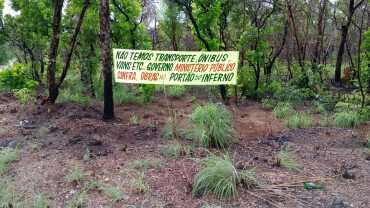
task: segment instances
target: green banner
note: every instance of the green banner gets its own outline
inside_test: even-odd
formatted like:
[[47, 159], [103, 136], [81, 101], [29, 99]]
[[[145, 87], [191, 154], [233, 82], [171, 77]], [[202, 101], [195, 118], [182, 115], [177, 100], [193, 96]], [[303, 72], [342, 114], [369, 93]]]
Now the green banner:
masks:
[[126, 83], [149, 84], [174, 85], [235, 85], [237, 81], [237, 72], [239, 56], [239, 52], [235, 51], [211, 52], [207, 52], [199, 51], [195, 52], [189, 51], [156, 51], [142, 50], [120, 49], [113, 49], [114, 72], [115, 82]]

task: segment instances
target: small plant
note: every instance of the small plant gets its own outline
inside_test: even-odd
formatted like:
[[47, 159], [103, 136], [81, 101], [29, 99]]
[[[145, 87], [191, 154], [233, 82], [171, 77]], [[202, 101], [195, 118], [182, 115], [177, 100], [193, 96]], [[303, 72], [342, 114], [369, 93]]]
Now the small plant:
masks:
[[67, 204], [67, 208], [82, 208], [87, 207], [88, 201], [88, 194], [84, 191], [77, 193]]
[[131, 115], [129, 121], [129, 123], [133, 125], [137, 125], [141, 123], [141, 118], [139, 118], [139, 117], [135, 115]]
[[273, 111], [276, 118], [282, 119], [286, 118], [294, 113], [294, 110], [291, 104], [287, 103], [278, 103], [274, 109]]
[[48, 199], [42, 194], [40, 194], [36, 196], [34, 203], [33, 208], [48, 208], [50, 207], [50, 203]]
[[[131, 92], [126, 86], [120, 85], [115, 85], [113, 91], [114, 89], [114, 95], [113, 93], [114, 99], [115, 104], [122, 104], [133, 103], [137, 103], [138, 101], [138, 99], [135, 93]], [[102, 97], [104, 96], [102, 95], [101, 95]]]
[[358, 114], [358, 113], [351, 111], [342, 111], [344, 112], [339, 112], [335, 114], [335, 118], [334, 120], [336, 125], [340, 127], [347, 128], [352, 128], [356, 127], [361, 124], [361, 120]]
[[181, 85], [177, 85], [175, 86], [170, 86], [168, 89], [168, 95], [171, 97], [178, 98], [182, 97], [185, 93], [186, 91], [186, 87]]
[[330, 116], [330, 115], [326, 113], [321, 117], [320, 121], [320, 125], [326, 127], [332, 126], [333, 122], [333, 116]]
[[272, 99], [262, 99], [262, 104], [263, 108], [268, 109], [274, 109], [276, 106], [277, 105], [276, 100]]
[[199, 173], [195, 177], [193, 185], [193, 195], [202, 195], [206, 194], [211, 193], [215, 194], [217, 198], [221, 199], [235, 197], [237, 194], [237, 186], [241, 181], [241, 175], [237, 171], [228, 155], [224, 155], [223, 157], [213, 156], [215, 155], [209, 157], [202, 161], [201, 166], [202, 167]]
[[100, 189], [104, 194], [105, 195], [110, 198], [113, 202], [117, 202], [123, 199], [123, 192], [119, 189], [113, 186], [108, 185], [104, 185], [100, 187]]
[[174, 123], [172, 118], [168, 118], [166, 122], [164, 127], [162, 131], [162, 138], [170, 140], [172, 139], [176, 139], [176, 137], [180, 137], [184, 135], [185, 135], [185, 131], [181, 128], [178, 127], [180, 126], [173, 126], [178, 124], [176, 122]]
[[10, 188], [8, 183], [5, 180], [1, 179], [0, 180], [0, 206], [1, 208], [16, 207], [19, 200], [19, 198], [15, 192]]
[[240, 172], [239, 172], [241, 183], [245, 188], [250, 189], [254, 188], [255, 187], [259, 186], [259, 181], [257, 179], [256, 174], [254, 170], [255, 169], [250, 169], [252, 170], [244, 170]]
[[141, 169], [145, 170], [151, 168], [156, 168], [160, 166], [161, 164], [161, 160], [157, 159], [144, 159], [140, 160], [136, 160], [132, 162], [129, 166], [130, 168], [137, 169]]
[[153, 96], [154, 96], [155, 90], [155, 85], [145, 84], [141, 85], [140, 84], [139, 90], [140, 92], [143, 97], [144, 104], [145, 103], [147, 103], [151, 101]]
[[31, 90], [27, 88], [22, 88], [24, 89], [14, 90], [14, 96], [19, 100], [22, 105], [26, 105], [35, 103], [36, 102], [35, 93]]
[[176, 158], [178, 157], [183, 153], [183, 149], [181, 144], [176, 142], [176, 143], [166, 145], [162, 146], [160, 150], [162, 155], [166, 157], [172, 158]]
[[0, 174], [2, 174], [7, 171], [8, 168], [10, 164], [18, 159], [18, 155], [19, 155], [17, 150], [10, 148], [3, 148], [5, 149], [0, 149]]
[[130, 183], [132, 190], [133, 188], [134, 193], [140, 194], [143, 193], [147, 193], [150, 189], [150, 188], [146, 183], [144, 179], [145, 176], [143, 172], [142, 172], [138, 174], [137, 175], [135, 178], [131, 179]]
[[66, 177], [67, 181], [71, 183], [75, 183], [77, 184], [83, 181], [83, 180], [86, 176], [87, 174], [81, 169], [77, 167], [74, 167]]
[[308, 115], [301, 113], [297, 113], [292, 116], [291, 116], [285, 121], [285, 125], [289, 128], [293, 129], [306, 128], [311, 127], [313, 122], [312, 117]]
[[300, 165], [298, 163], [295, 159], [291, 152], [286, 149], [283, 149], [279, 151], [276, 156], [277, 161], [277, 165], [282, 167], [286, 168], [291, 171], [300, 171], [301, 169]]
[[192, 131], [189, 135], [194, 139], [200, 141], [198, 142], [207, 147], [225, 148], [233, 141], [234, 131], [232, 124], [232, 118], [231, 114], [224, 106], [216, 104], [209, 104], [205, 106], [200, 106], [196, 108], [191, 117], [190, 121], [194, 127]]

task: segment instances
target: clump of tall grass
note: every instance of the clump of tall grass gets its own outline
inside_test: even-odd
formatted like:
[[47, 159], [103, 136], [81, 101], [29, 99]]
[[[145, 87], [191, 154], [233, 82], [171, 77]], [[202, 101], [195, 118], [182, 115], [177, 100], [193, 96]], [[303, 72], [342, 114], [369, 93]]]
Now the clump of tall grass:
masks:
[[301, 166], [299, 164], [296, 160], [294, 155], [288, 150], [285, 148], [283, 149], [282, 149], [276, 154], [277, 164], [277, 165], [288, 169], [288, 170], [299, 171], [301, 170]]
[[16, 149], [8, 148], [3, 148], [5, 149], [0, 149], [0, 174], [2, 174], [7, 171], [8, 168], [11, 163], [17, 160], [19, 155], [17, 150]]
[[293, 129], [306, 128], [311, 127], [313, 123], [313, 120], [311, 116], [303, 113], [297, 113], [287, 118], [286, 122], [285, 120], [285, 125], [289, 128]]
[[177, 85], [173, 86], [170, 86], [167, 91], [169, 96], [175, 98], [179, 98], [183, 96], [186, 92], [186, 87], [181, 85]]
[[249, 184], [246, 186], [251, 187], [257, 184], [255, 176], [252, 172], [247, 172], [239, 173], [235, 167], [232, 161], [228, 155], [224, 155], [223, 157], [212, 155], [201, 162], [201, 169], [199, 173], [195, 177], [193, 185], [193, 195], [202, 195], [211, 193], [215, 195], [220, 199], [231, 198], [237, 196], [238, 192], [237, 189], [237, 185], [243, 182]]
[[352, 128], [356, 127], [362, 123], [360, 117], [358, 113], [353, 111], [345, 111], [341, 112], [335, 113], [335, 117], [334, 120], [336, 125], [340, 127], [347, 128]]
[[289, 103], [278, 103], [274, 109], [273, 112], [276, 118], [282, 119], [286, 118], [294, 113], [294, 111], [293, 106]]
[[205, 106], [198, 106], [192, 114], [190, 121], [193, 127], [193, 128], [189, 134], [191, 138], [196, 140], [203, 145], [207, 147], [211, 147], [224, 148], [228, 146], [233, 140], [234, 136], [234, 131], [232, 123], [232, 115], [224, 106], [216, 104], [208, 104]]

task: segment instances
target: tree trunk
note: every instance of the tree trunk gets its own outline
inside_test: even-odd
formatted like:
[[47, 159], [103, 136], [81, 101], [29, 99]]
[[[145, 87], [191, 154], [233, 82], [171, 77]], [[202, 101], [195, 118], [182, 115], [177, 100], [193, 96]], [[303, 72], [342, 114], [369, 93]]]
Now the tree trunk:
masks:
[[111, 48], [110, 26], [109, 17], [109, 0], [100, 0], [100, 32], [102, 67], [104, 78], [104, 110], [103, 119], [109, 120], [114, 118], [114, 107], [113, 99], [112, 76], [112, 71]]
[[58, 91], [56, 82], [55, 78], [56, 64], [57, 55], [58, 51], [60, 35], [61, 27], [62, 9], [64, 0], [55, 0], [54, 5], [53, 23], [52, 26], [53, 30], [52, 37], [50, 45], [49, 58], [49, 62], [47, 70], [48, 74], [48, 85], [49, 93], [48, 102], [53, 104], [56, 100], [58, 95]]

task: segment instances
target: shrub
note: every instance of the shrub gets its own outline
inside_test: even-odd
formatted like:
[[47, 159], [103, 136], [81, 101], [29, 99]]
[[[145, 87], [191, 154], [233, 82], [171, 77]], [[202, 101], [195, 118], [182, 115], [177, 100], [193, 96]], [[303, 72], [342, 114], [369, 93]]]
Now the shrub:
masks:
[[3, 208], [14, 207], [18, 207], [17, 205], [19, 201], [19, 198], [15, 192], [10, 188], [8, 183], [5, 180], [1, 179], [0, 180], [0, 207]]
[[[85, 86], [81, 83], [80, 79], [78, 79], [73, 77], [66, 80], [66, 81], [64, 85], [65, 87], [62, 89], [60, 89], [60, 93], [57, 99], [57, 103], [66, 103], [71, 102], [80, 104], [84, 106], [88, 106], [91, 102], [91, 98], [90, 97], [85, 94], [87, 94], [87, 90]], [[73, 80], [76, 79], [78, 80]]]
[[278, 100], [282, 102], [288, 102], [296, 105], [306, 100], [310, 100], [310, 99], [314, 98], [315, 94], [313, 91], [307, 88], [296, 88], [291, 86], [287, 86], [285, 87], [280, 88], [273, 94], [274, 99]]
[[356, 127], [361, 124], [361, 120], [359, 115], [357, 112], [351, 111], [345, 111], [343, 112], [339, 112], [335, 114], [335, 118], [334, 120], [336, 125], [340, 127], [347, 128], [352, 128]]
[[202, 168], [199, 173], [195, 175], [193, 186], [193, 195], [201, 195], [211, 193], [215, 194], [217, 198], [221, 199], [226, 198], [235, 197], [237, 194], [237, 184], [241, 182], [241, 178], [233, 164], [229, 156], [225, 155], [224, 157], [211, 156], [202, 161]]
[[87, 174], [81, 169], [77, 167], [74, 167], [66, 177], [67, 181], [71, 183], [78, 183], [82, 182], [82, 181], [85, 177]]
[[129, 91], [129, 89], [125, 86], [121, 84], [116, 84], [118, 85], [115, 85], [113, 90], [114, 92], [113, 97], [114, 95], [114, 100], [115, 104], [123, 104], [132, 103], [136, 103], [139, 101], [137, 97], [134, 92]]
[[294, 129], [303, 128], [307, 128], [312, 126], [313, 121], [312, 117], [306, 114], [301, 113], [297, 113], [292, 116], [291, 116], [285, 121], [285, 125], [289, 128]]
[[155, 90], [155, 85], [143, 84], [144, 85], [140, 85], [139, 90], [141, 94], [143, 97], [143, 99], [144, 103], [147, 103], [151, 101], [153, 96], [154, 96]]
[[286, 118], [295, 112], [294, 111], [294, 110], [292, 106], [290, 105], [292, 104], [286, 103], [278, 103], [274, 109], [273, 111], [275, 116], [276, 117], [280, 119]]
[[197, 139], [203, 145], [209, 147], [225, 148], [233, 141], [234, 130], [232, 126], [232, 118], [231, 114], [224, 106], [215, 104], [209, 104], [203, 107], [201, 106], [197, 107], [191, 116], [190, 121], [194, 126], [192, 135], [193, 139]]
[[0, 174], [1, 174], [7, 171], [9, 164], [17, 160], [19, 155], [17, 150], [10, 148], [3, 148], [5, 149], [0, 149]]
[[36, 96], [34, 92], [27, 88], [25, 88], [18, 90], [14, 90], [14, 95], [20, 102], [23, 105], [31, 104], [36, 102]]
[[[185, 133], [184, 129], [183, 129], [178, 126], [175, 126], [174, 128], [174, 121], [173, 123], [172, 118], [168, 118], [166, 122], [162, 131], [162, 138], [167, 139], [175, 139], [176, 136], [180, 137], [184, 135], [185, 135]], [[175, 124], [176, 125], [177, 125], [176, 121]]]
[[168, 94], [170, 97], [179, 98], [183, 96], [186, 92], [186, 87], [181, 85], [178, 85], [174, 86], [170, 86], [168, 89]]
[[279, 151], [276, 156], [277, 161], [277, 165], [289, 169], [287, 170], [300, 171], [301, 169], [301, 168], [297, 161], [295, 159], [291, 152], [286, 149], [283, 149]]
[[0, 89], [10, 90], [17, 89], [21, 89], [26, 88], [32, 90], [36, 88], [38, 84], [36, 81], [32, 80], [32, 77], [29, 69], [27, 65], [23, 64], [13, 64], [12, 69], [0, 71]]
[[330, 94], [324, 94], [319, 96], [318, 103], [327, 111], [332, 111], [334, 110], [336, 105], [338, 101], [336, 97], [335, 97]]
[[138, 173], [136, 177], [130, 180], [130, 184], [132, 189], [133, 189], [134, 193], [138, 193], [137, 194], [141, 193], [145, 193], [149, 191], [150, 189], [150, 188], [146, 183], [144, 179], [145, 176], [144, 173]]
[[277, 101], [273, 99], [262, 99], [262, 104], [263, 108], [268, 109], [274, 109], [276, 107], [277, 103]]

